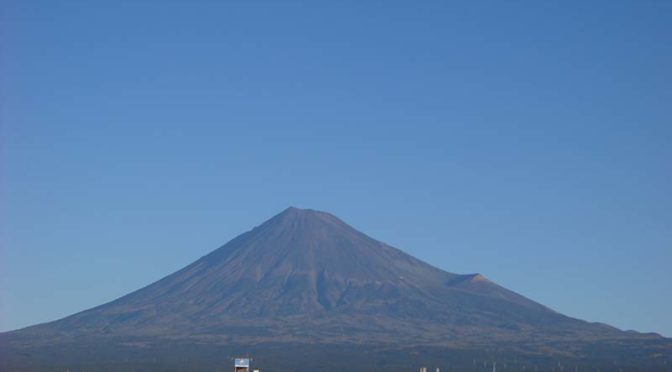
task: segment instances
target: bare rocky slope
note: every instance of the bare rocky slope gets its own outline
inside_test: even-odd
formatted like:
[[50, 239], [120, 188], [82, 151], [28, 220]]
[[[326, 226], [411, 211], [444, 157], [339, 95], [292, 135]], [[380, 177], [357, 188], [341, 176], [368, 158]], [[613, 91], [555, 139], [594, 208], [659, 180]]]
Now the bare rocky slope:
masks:
[[271, 370], [297, 370], [309, 365], [314, 370], [341, 370], [345, 359], [358, 360], [356, 370], [403, 370], [423, 361], [476, 368], [476, 360], [499, 359], [531, 366], [555, 365], [608, 366], [657, 370], [672, 362], [672, 341], [656, 335], [625, 332], [609, 326], [570, 318], [496, 284], [479, 274], [460, 275], [443, 271], [361, 233], [334, 216], [324, 212], [290, 208], [184, 268], [144, 288], [109, 303], [53, 322], [0, 335], [1, 368], [21, 370], [47, 370], [64, 366], [87, 366], [96, 370], [189, 370], [199, 363], [221, 363], [230, 354], [252, 352], [263, 357]]

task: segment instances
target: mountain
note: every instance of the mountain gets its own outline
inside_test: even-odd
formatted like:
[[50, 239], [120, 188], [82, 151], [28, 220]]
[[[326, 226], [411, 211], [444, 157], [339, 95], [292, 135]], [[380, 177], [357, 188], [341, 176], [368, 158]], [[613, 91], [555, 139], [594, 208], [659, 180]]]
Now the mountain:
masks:
[[144, 288], [116, 300], [54, 322], [34, 326], [1, 335], [0, 368], [23, 370], [56, 370], [64, 366], [85, 366], [98, 370], [193, 370], [195, 365], [216, 366], [235, 354], [253, 353], [266, 363], [265, 370], [298, 370], [309, 366], [314, 370], [404, 370], [425, 362], [475, 368], [496, 359], [540, 367], [561, 363], [585, 366], [621, 366], [655, 370], [672, 361], [672, 340], [653, 334], [627, 333], [609, 326], [570, 318], [500, 286], [480, 274], [462, 275], [446, 272], [361, 233], [329, 213], [291, 207], [184, 268]]

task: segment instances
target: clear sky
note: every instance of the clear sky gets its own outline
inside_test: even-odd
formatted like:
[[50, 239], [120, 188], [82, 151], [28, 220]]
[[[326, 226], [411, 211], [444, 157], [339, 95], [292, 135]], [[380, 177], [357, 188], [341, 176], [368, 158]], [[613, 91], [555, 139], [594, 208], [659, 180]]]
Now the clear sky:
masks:
[[668, 1], [222, 1], [46, 1], [3, 0], [0, 5], [1, 173], [0, 329], [8, 330], [55, 319], [111, 300], [173, 272], [291, 205], [330, 211], [364, 232], [446, 270], [459, 273], [477, 273], [568, 315], [630, 329], [672, 334], [672, 2]]

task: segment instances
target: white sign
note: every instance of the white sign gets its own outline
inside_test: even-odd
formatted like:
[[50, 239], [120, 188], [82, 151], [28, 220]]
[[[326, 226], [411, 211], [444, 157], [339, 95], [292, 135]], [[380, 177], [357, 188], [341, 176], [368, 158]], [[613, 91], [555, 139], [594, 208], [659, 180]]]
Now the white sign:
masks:
[[235, 361], [235, 367], [245, 367], [249, 368], [250, 362], [249, 358], [236, 358]]

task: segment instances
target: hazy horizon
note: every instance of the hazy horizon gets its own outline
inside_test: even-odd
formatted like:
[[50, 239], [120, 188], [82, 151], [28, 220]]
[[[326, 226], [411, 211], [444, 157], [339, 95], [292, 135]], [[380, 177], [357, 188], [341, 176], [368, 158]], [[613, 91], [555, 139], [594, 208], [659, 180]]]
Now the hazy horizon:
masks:
[[2, 221], [0, 256], [0, 332], [54, 320], [108, 302], [172, 273], [290, 206], [328, 211], [368, 234], [444, 270], [464, 274], [479, 272], [504, 286], [566, 315], [621, 328], [672, 336], [672, 269], [672, 180], [670, 172], [672, 129], [671, 2], [523, 3], [430, 3], [412, 6], [400, 2], [319, 4], [252, 2], [229, 4], [219, 2], [99, 3], [76, 1], [67, 3], [9, 1], [0, 6], [1, 38], [5, 53], [0, 54]]

